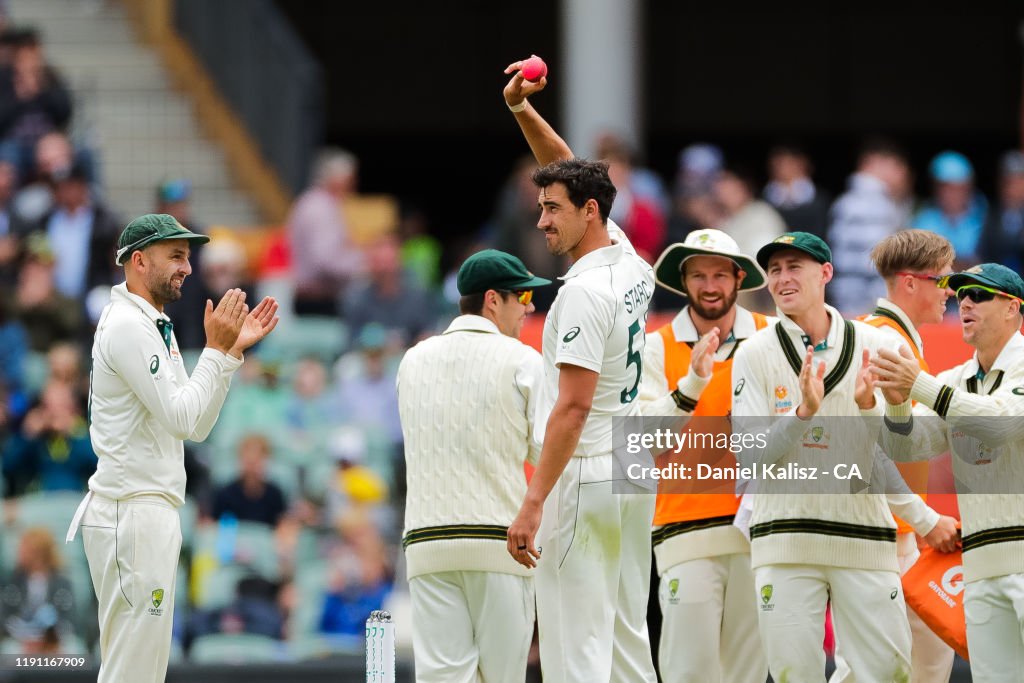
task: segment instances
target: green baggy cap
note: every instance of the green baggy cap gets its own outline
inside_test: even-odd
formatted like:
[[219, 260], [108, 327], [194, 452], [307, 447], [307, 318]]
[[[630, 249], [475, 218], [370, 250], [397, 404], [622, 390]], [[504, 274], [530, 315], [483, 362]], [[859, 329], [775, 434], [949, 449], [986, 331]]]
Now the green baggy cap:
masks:
[[1013, 297], [1024, 300], [1024, 282], [1018, 273], [1007, 267], [996, 263], [984, 263], [955, 274], [950, 277], [948, 285], [954, 291], [966, 285], [975, 284], [986, 286]]
[[128, 224], [119, 236], [115, 261], [119, 265], [123, 265], [134, 251], [143, 249], [153, 243], [161, 240], [183, 239], [200, 244], [209, 242], [210, 237], [191, 232], [181, 224], [173, 217], [167, 214], [146, 214], [135, 219]]
[[832, 256], [830, 248], [824, 240], [810, 233], [797, 231], [785, 233], [769, 243], [760, 248], [756, 256], [759, 265], [766, 269], [770, 257], [778, 251], [785, 249], [796, 249], [810, 255], [813, 259], [822, 264], [831, 262]]
[[526, 267], [520, 259], [508, 253], [492, 249], [487, 249], [471, 255], [462, 265], [457, 275], [457, 287], [462, 296], [486, 292], [488, 290], [524, 290], [551, 284], [550, 280], [534, 276]]

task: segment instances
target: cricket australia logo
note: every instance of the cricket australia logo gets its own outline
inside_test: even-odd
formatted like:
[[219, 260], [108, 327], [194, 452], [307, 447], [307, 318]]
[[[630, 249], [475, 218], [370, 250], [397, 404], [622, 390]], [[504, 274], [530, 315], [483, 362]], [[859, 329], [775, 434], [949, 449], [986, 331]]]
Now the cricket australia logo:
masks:
[[812, 437], [815, 443], [819, 443], [824, 433], [824, 428], [820, 426], [812, 427], [811, 433]]
[[160, 608], [164, 598], [164, 589], [160, 588], [152, 591], [151, 595], [152, 607], [148, 611], [149, 614], [156, 616], [160, 616], [163, 614], [164, 610]]
[[766, 584], [760, 588], [760, 594], [762, 602], [761, 609], [763, 611], [772, 611], [775, 607], [771, 603], [773, 595], [773, 584]]
[[792, 235], [783, 235], [774, 240], [775, 243], [791, 244], [795, 241], [795, 237]]
[[669, 581], [669, 600], [670, 604], [678, 604], [679, 600], [677, 596], [679, 585], [679, 578], [674, 578]]

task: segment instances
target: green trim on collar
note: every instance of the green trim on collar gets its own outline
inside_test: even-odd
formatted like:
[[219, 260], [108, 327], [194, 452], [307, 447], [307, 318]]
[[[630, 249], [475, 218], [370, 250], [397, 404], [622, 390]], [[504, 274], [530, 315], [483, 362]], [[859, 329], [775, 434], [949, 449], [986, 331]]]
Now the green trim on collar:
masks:
[[[838, 362], [832, 371], [828, 373], [824, 379], [825, 394], [826, 396], [837, 386], [851, 366], [854, 353], [855, 330], [851, 321], [844, 321], [844, 334]], [[788, 334], [781, 323], [775, 326], [776, 333], [788, 362], [795, 374], [799, 377], [803, 362], [802, 357], [793, 344]]]

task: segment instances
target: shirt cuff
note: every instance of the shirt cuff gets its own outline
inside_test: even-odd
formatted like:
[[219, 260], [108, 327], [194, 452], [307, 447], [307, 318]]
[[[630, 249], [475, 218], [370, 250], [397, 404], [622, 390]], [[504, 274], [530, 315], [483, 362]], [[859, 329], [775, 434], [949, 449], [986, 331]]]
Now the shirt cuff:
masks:
[[875, 398], [875, 402], [873, 407], [869, 409], [860, 409], [860, 416], [868, 418], [877, 418], [882, 416], [885, 410], [884, 405], [884, 401], [880, 400], [876, 394]]
[[680, 393], [696, 402], [700, 397], [707, 384], [711, 381], [711, 376], [703, 379], [691, 370], [677, 382], [677, 387]]
[[944, 417], [952, 397], [953, 389], [928, 373], [922, 371], [918, 375], [911, 391], [910, 397], [928, 407]]
[[225, 371], [232, 372], [240, 368], [244, 361], [244, 357], [240, 359], [210, 347], [205, 347], [199, 358], [206, 357], [213, 361]]
[[886, 404], [885, 410], [885, 414], [892, 422], [904, 422], [908, 421], [912, 414], [912, 403], [910, 400], [900, 404]]

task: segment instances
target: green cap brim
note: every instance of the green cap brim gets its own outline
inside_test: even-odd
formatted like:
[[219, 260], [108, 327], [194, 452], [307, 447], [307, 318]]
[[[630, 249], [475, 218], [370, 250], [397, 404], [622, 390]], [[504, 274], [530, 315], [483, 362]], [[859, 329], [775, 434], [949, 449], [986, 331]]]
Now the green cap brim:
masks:
[[799, 251], [807, 255], [816, 262], [823, 264], [829, 261], [822, 261], [820, 255], [793, 243], [772, 242], [763, 246], [757, 253], [757, 260], [761, 267], [765, 269], [772, 255], [779, 251], [787, 249], [791, 249]]
[[746, 274], [738, 291], [751, 291], [760, 289], [766, 285], [766, 277], [761, 267], [748, 257], [741, 255], [724, 254], [720, 252], [696, 248], [677, 243], [664, 250], [654, 266], [656, 283], [662, 287], [682, 296], [687, 296], [681, 286], [681, 267], [686, 258], [693, 256], [712, 256], [733, 261]]
[[142, 240], [137, 243], [129, 245], [122, 250], [118, 250], [116, 261], [117, 265], [123, 265], [133, 252], [139, 250], [143, 249], [152, 244], [159, 241], [182, 239], [199, 244], [204, 244], [210, 241], [210, 236], [193, 233], [189, 231], [167, 235], [153, 234]]
[[970, 284], [979, 284], [996, 290], [1008, 296], [1016, 298], [1021, 298], [1016, 294], [1005, 291], [1005, 283], [997, 282], [981, 274], [967, 273], [958, 273], [951, 276], [948, 283], [949, 288], [955, 291], [964, 286]]

